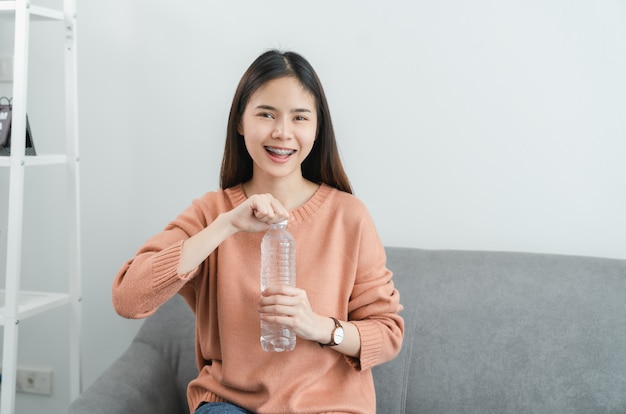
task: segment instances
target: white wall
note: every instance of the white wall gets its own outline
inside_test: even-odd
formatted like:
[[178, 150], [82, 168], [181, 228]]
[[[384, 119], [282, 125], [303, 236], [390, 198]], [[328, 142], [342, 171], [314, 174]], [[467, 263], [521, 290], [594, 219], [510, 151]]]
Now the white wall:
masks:
[[[110, 283], [120, 265], [148, 238], [203, 192], [217, 188], [227, 113], [237, 81], [251, 61], [265, 49], [277, 47], [299, 51], [313, 63], [325, 85], [343, 158], [357, 194], [370, 208], [385, 244], [441, 249], [507, 250], [626, 258], [626, 100], [626, 3], [619, 0], [451, 1], [320, 1], [312, 3], [236, 1], [79, 1], [79, 79], [84, 257], [84, 379], [87, 386], [124, 349], [141, 323], [117, 318], [110, 305]], [[60, 362], [55, 368], [57, 392], [53, 398], [55, 406], [63, 406], [67, 377]], [[24, 364], [52, 364], [27, 346]], [[21, 407], [47, 406], [52, 399], [28, 397]], [[40, 122], [49, 122], [34, 96], [29, 104]], [[46, 262], [38, 262], [43, 274], [49, 279]], [[41, 230], [28, 227], [32, 240]], [[63, 353], [62, 340], [55, 351]]]

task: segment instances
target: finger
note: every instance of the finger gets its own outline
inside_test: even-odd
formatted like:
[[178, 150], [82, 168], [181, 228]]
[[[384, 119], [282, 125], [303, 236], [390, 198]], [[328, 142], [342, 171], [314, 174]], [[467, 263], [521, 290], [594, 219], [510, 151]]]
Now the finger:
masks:
[[293, 296], [297, 296], [303, 292], [303, 290], [298, 288], [287, 285], [270, 285], [262, 292], [262, 296], [272, 296], [276, 295]]
[[278, 306], [278, 305], [289, 306], [295, 306], [302, 302], [297, 296], [273, 295], [269, 296], [262, 296], [259, 301], [258, 304], [259, 307]]
[[269, 204], [261, 202], [256, 201], [250, 204], [252, 211], [254, 216], [259, 220], [272, 219], [274, 214], [269, 205]]
[[294, 316], [297, 312], [294, 306], [287, 304], [274, 304], [262, 306], [258, 308], [259, 313], [264, 314], [268, 314], [288, 316]]
[[273, 198], [272, 198], [270, 202], [270, 206], [275, 214], [280, 220], [280, 221], [285, 220], [289, 218], [289, 212], [277, 199]]
[[289, 218], [289, 212], [281, 203], [270, 194], [262, 194], [256, 196], [254, 200], [255, 211], [255, 215], [257, 218], [269, 223], [274, 223], [282, 221]]
[[287, 326], [293, 329], [295, 326], [295, 322], [293, 318], [289, 316], [278, 315], [274, 314], [261, 314], [261, 319], [267, 322], [277, 323], [283, 325]]

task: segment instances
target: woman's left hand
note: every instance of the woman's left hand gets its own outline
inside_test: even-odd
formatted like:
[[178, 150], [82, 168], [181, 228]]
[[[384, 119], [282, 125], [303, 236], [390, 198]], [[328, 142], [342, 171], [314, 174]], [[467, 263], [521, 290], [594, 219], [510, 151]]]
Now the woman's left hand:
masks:
[[297, 336], [304, 339], [319, 342], [327, 342], [329, 318], [316, 314], [312, 309], [305, 290], [284, 285], [269, 287], [263, 292], [260, 299], [258, 308], [261, 318], [266, 321], [280, 323], [292, 328]]

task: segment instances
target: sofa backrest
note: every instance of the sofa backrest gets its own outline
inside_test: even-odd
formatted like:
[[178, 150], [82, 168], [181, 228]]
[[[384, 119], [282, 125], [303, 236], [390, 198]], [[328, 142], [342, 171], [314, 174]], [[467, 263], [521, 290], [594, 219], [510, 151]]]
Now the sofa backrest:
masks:
[[412, 385], [408, 375], [413, 353], [417, 352], [413, 346], [416, 329], [414, 325], [418, 310], [417, 302], [418, 288], [424, 274], [422, 267], [427, 261], [430, 252], [417, 249], [394, 247], [386, 247], [387, 266], [393, 273], [393, 280], [400, 294], [400, 300], [404, 307], [402, 314], [405, 321], [405, 335], [402, 349], [396, 358], [386, 363], [373, 368], [377, 401], [377, 412], [382, 414], [387, 413], [403, 413], [406, 405], [406, 399]]
[[[405, 308], [406, 336], [400, 358], [378, 368], [385, 375], [376, 375], [377, 389], [389, 394], [389, 398], [378, 392], [379, 412], [422, 414], [458, 413], [611, 413], [626, 412], [626, 261], [586, 257], [522, 253], [453, 251], [398, 251], [389, 248], [389, 268], [399, 270], [394, 278]], [[399, 402], [387, 407], [387, 399]], [[384, 381], [392, 381], [393, 385], [385, 386]]]
[[180, 295], [176, 295], [159, 308], [156, 313], [146, 319], [133, 341], [148, 344], [162, 354], [162, 360], [170, 363], [171, 372], [174, 373], [178, 391], [178, 399], [179, 413], [189, 414], [186, 392], [188, 383], [198, 375], [198, 371], [195, 356], [195, 318], [193, 313]]

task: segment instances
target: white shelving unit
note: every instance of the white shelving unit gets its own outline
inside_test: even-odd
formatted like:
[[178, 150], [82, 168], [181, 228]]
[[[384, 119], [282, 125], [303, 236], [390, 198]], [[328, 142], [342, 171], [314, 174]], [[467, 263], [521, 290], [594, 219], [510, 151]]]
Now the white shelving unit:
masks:
[[[0, 414], [13, 414], [15, 410], [16, 379], [19, 325], [29, 318], [61, 306], [70, 306], [70, 400], [75, 399], [81, 391], [80, 336], [81, 308], [81, 289], [79, 181], [79, 168], [76, 71], [76, 9], [75, 0], [63, 0], [63, 9], [59, 10], [31, 4], [30, 0], [0, 0], [0, 19], [14, 19], [13, 82], [11, 156], [0, 157], [0, 168], [9, 168], [8, 216], [5, 288], [0, 291], [0, 324], [4, 329], [4, 342], [2, 354], [2, 380]], [[25, 169], [60, 164], [66, 165], [68, 269], [68, 286], [67, 293], [20, 291], [25, 173]], [[65, 39], [47, 39], [51, 48], [58, 48], [59, 53], [65, 53], [65, 153], [30, 156], [25, 155], [29, 44], [30, 24], [37, 24], [37, 20], [58, 21], [65, 29]], [[45, 140], [45, 133], [38, 133], [37, 139]]]

